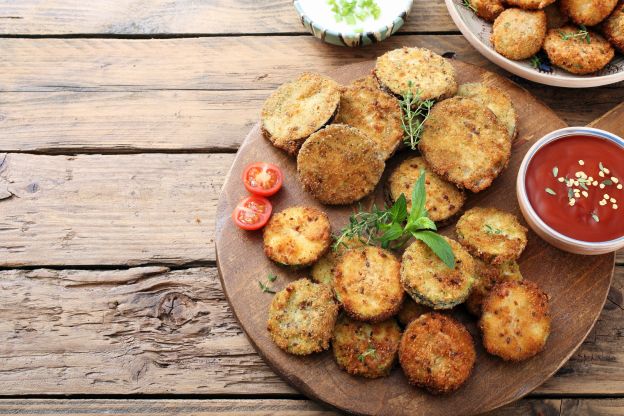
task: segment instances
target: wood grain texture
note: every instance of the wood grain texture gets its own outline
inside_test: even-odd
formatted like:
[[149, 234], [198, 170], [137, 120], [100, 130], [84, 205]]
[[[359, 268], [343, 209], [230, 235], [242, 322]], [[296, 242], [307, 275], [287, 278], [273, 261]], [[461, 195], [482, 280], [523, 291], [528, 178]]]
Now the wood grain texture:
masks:
[[[559, 251], [530, 232], [528, 246], [519, 262], [524, 278], [536, 281], [550, 296], [552, 328], [547, 347], [540, 354], [525, 362], [509, 364], [484, 352], [481, 343], [477, 342], [477, 363], [470, 378], [457, 392], [444, 396], [434, 396], [408, 385], [401, 371], [395, 371], [387, 378], [368, 380], [350, 376], [337, 368], [330, 352], [303, 357], [297, 357], [284, 353], [271, 340], [266, 330], [266, 317], [257, 312], [267, 309], [271, 299], [255, 296], [249, 292], [246, 283], [255, 276], [271, 273], [286, 275], [292, 279], [306, 276], [305, 270], [287, 270], [273, 263], [264, 256], [260, 235], [237, 229], [228, 218], [243, 188], [237, 175], [250, 161], [263, 160], [279, 165], [285, 174], [284, 188], [289, 192], [279, 194], [271, 201], [276, 212], [293, 205], [312, 206], [327, 212], [334, 229], [340, 229], [347, 221], [353, 207], [337, 207], [323, 206], [297, 184], [295, 163], [265, 140], [256, 126], [249, 134], [238, 153], [222, 192], [217, 211], [217, 263], [225, 292], [236, 316], [256, 349], [282, 377], [304, 394], [344, 410], [358, 414], [406, 414], [421, 413], [431, 415], [463, 414], [470, 415], [491, 410], [524, 396], [541, 384], [566, 362], [588, 334], [602, 310], [610, 286], [615, 255], [611, 254], [600, 256], [579, 256]], [[493, 206], [520, 215], [515, 193], [516, 175], [523, 157], [531, 145], [545, 134], [566, 125], [555, 114], [524, 90], [497, 75], [458, 61], [453, 61], [459, 82], [481, 82], [501, 88], [507, 92], [514, 103], [518, 116], [518, 139], [514, 142], [511, 159], [507, 168], [486, 191], [469, 196], [465, 209], [475, 206]], [[369, 72], [374, 67], [374, 61], [347, 66], [332, 73], [339, 82], [347, 82]], [[474, 323], [460, 307], [452, 313], [465, 323], [475, 337], [479, 337]], [[362, 203], [366, 207], [375, 202], [381, 206], [384, 201], [383, 185], [379, 185], [375, 193]], [[454, 237], [453, 227], [447, 227], [442, 233]], [[276, 289], [284, 288], [283, 282]]]
[[[71, 414], [76, 416], [99, 415], [164, 415], [197, 416], [211, 415], [232, 416], [242, 415], [255, 416], [288, 416], [292, 415], [313, 416], [337, 416], [342, 414], [307, 400], [271, 399], [221, 399], [199, 400], [188, 399], [184, 400], [100, 400], [88, 399], [78, 400], [56, 399], [34, 399], [28, 400], [6, 399], [0, 401], [0, 415], [11, 414], [49, 416], [61, 414]], [[581, 415], [577, 413], [560, 413], [562, 405], [568, 408], [612, 409], [623, 405], [623, 400], [546, 400], [530, 399], [518, 401], [486, 415], [489, 416], [564, 416]]]
[[168, 154], [49, 156], [10, 153], [0, 155], [0, 266], [11, 267], [29, 265], [84, 265], [183, 264], [191, 262], [214, 260], [213, 236], [216, 201], [226, 172], [233, 160], [233, 154]]
[[[67, 152], [132, 152], [146, 150], [192, 150], [230, 152], [236, 150], [257, 118], [263, 101], [273, 88], [309, 67], [325, 73], [341, 65], [380, 55], [386, 49], [372, 48], [353, 50], [322, 45], [304, 37], [250, 37], [242, 39], [221, 38], [152, 40], [88, 39], [0, 39], [0, 50], [7, 51], [0, 63], [0, 90], [5, 90], [0, 101], [0, 152], [31, 151], [56, 153]], [[622, 101], [624, 84], [592, 89], [592, 93], [543, 86], [520, 80], [521, 85], [545, 101], [565, 121], [572, 125], [584, 125]], [[434, 48], [437, 52], [455, 51], [458, 58], [504, 73], [486, 61], [460, 36], [405, 36], [384, 46], [400, 46], [400, 41]], [[229, 52], [241, 49], [245, 52], [240, 56]]]
[[[0, 0], [0, 34], [23, 35], [44, 34], [48, 35], [81, 34], [155, 35], [160, 34], [191, 34], [306, 33], [293, 6], [292, 1], [276, 0], [259, 2], [252, 0], [214, 0], [207, 2], [183, 0], [170, 1], [164, 0], [129, 0], [109, 1], [49, 0], [43, 3], [35, 0]], [[443, 0], [435, 0], [428, 2], [415, 1], [411, 15], [400, 32], [458, 31], [449, 16]]]

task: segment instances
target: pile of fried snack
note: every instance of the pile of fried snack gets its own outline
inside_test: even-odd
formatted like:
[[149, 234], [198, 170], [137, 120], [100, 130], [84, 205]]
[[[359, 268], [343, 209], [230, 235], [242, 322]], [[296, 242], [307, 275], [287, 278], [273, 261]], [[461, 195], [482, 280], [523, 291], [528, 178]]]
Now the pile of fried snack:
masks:
[[[398, 159], [384, 186], [391, 202], [404, 195], [409, 209], [414, 184], [421, 174], [425, 174], [426, 210], [439, 227], [456, 222], [456, 241], [445, 237], [455, 256], [455, 268], [450, 268], [421, 240], [410, 241], [404, 251], [396, 252], [366, 243], [357, 236], [331, 248], [333, 239], [329, 217], [316, 207], [292, 206], [273, 215], [263, 232], [264, 253], [281, 266], [307, 270], [309, 277], [293, 281], [275, 295], [269, 309], [268, 330], [274, 342], [283, 350], [294, 355], [307, 355], [331, 348], [338, 366], [352, 375], [373, 378], [389, 375], [397, 359], [409, 382], [436, 394], [457, 390], [469, 377], [476, 362], [475, 341], [464, 325], [451, 316], [451, 309], [462, 306], [479, 319], [480, 336], [487, 352], [509, 361], [526, 360], [543, 350], [551, 328], [548, 297], [534, 282], [523, 280], [517, 260], [527, 245], [527, 230], [513, 214], [489, 206], [462, 210], [468, 194], [487, 189], [508, 164], [517, 130], [517, 115], [508, 94], [498, 88], [478, 83], [458, 85], [454, 67], [449, 61], [426, 49], [404, 48], [388, 52], [378, 59], [373, 73], [345, 87], [320, 74], [306, 73], [278, 88], [266, 101], [262, 113], [263, 135], [276, 147], [296, 157], [298, 177], [304, 189], [325, 205], [351, 204], [370, 194], [377, 186], [390, 157]], [[436, 100], [423, 126], [417, 151], [396, 152], [404, 141], [403, 115], [399, 101], [409, 91], [423, 100]]]
[[537, 59], [535, 66], [539, 66], [539, 56], [535, 58], [542, 48], [552, 64], [574, 74], [591, 74], [604, 68], [614, 57], [616, 49], [624, 54], [624, 2], [616, 0], [466, 0], [469, 8], [486, 21], [493, 22], [491, 40], [494, 49], [502, 55], [512, 60]]

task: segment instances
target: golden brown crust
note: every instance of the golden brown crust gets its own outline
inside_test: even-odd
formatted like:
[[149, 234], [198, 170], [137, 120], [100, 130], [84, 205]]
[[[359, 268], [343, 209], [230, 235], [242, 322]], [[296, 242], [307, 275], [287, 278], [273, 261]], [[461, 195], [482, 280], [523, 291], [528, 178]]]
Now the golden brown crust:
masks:
[[334, 329], [332, 341], [332, 347], [335, 359], [340, 368], [351, 374], [368, 378], [377, 378], [389, 375], [395, 361], [401, 336], [400, 328], [393, 318], [379, 323], [367, 323], [353, 320], [343, 314], [338, 320]]
[[497, 265], [491, 265], [479, 259], [475, 259], [475, 282], [468, 298], [465, 303], [467, 308], [470, 313], [476, 316], [481, 316], [482, 305], [485, 299], [489, 294], [493, 287], [498, 283], [509, 281], [519, 281], [523, 279], [517, 261], [512, 261]]
[[270, 95], [263, 105], [261, 116], [261, 123], [263, 135], [275, 146], [292, 155], [296, 155], [303, 142], [313, 133], [329, 122], [338, 109], [340, 98], [340, 87], [335, 81], [318, 74], [305, 72], [296, 79], [282, 85]]
[[476, 353], [472, 337], [463, 325], [450, 317], [439, 313], [432, 313], [423, 315], [409, 324], [402, 337], [399, 349], [399, 360], [402, 368], [410, 383], [425, 388], [433, 393], [448, 393], [458, 389], [469, 377], [476, 359]]
[[350, 83], [349, 86], [352, 87], [365, 87], [377, 89], [382, 89], [381, 88], [377, 79], [374, 75], [371, 74], [369, 75], [358, 78]]
[[563, 39], [564, 34], [574, 35], [580, 30], [574, 26], [567, 25], [561, 28], [549, 30], [544, 45], [544, 50], [547, 54], [552, 64], [574, 74], [589, 74], [597, 71], [605, 67], [611, 60], [614, 56], [615, 52], [613, 48], [605, 38], [589, 30], [590, 42], [589, 44], [584, 37], [576, 37], [567, 39]]
[[358, 129], [377, 144], [384, 160], [388, 159], [398, 147], [403, 137], [402, 116], [399, 104], [396, 98], [376, 87], [370, 87], [360, 85], [371, 81], [362, 81], [354, 86], [343, 87], [342, 91], [339, 110], [333, 122], [349, 125]]
[[335, 294], [347, 314], [358, 320], [372, 322], [377, 322], [387, 319], [397, 313], [403, 300], [404, 294], [400, 281], [400, 263], [392, 253], [381, 248], [368, 246], [363, 248], [348, 250], [339, 260], [335, 268]]
[[531, 10], [542, 9], [555, 2], [557, 0], [506, 0], [507, 6], [518, 7], [524, 9]]
[[296, 206], [287, 208], [280, 212], [273, 215], [263, 230], [264, 253], [272, 260], [284, 265], [295, 266], [306, 266], [313, 263], [323, 256], [328, 249], [331, 242], [331, 228], [329, 220], [326, 214], [316, 208]]
[[460, 85], [458, 92], [458, 96], [469, 98], [485, 106], [492, 111], [497, 118], [506, 126], [508, 131], [510, 140], [513, 141], [517, 134], [517, 125], [518, 117], [510, 97], [502, 90], [498, 88], [480, 83], [468, 83]]
[[474, 8], [476, 14], [480, 17], [492, 23], [504, 9], [505, 10], [502, 0], [469, 0], [470, 5]]
[[493, 46], [496, 51], [507, 58], [515, 60], [520, 60], [529, 58], [538, 52], [542, 47], [546, 35], [547, 27], [547, 20], [546, 15], [543, 10], [532, 11], [512, 8], [504, 11], [497, 17], [493, 25], [491, 40]]
[[329, 343], [338, 314], [338, 307], [333, 298], [331, 291], [327, 286], [314, 283], [306, 279], [300, 279], [289, 284], [286, 288], [275, 295], [270, 306], [267, 327], [273, 341], [282, 349], [292, 354], [299, 355], [306, 355], [325, 350], [329, 347]]
[[560, 8], [563, 14], [567, 15], [573, 22], [579, 25], [592, 26], [596, 25], [608, 17], [617, 5], [618, 0], [560, 0]]
[[410, 48], [405, 47], [387, 52], [377, 59], [374, 73], [381, 86], [397, 96], [402, 96], [409, 90], [409, 82], [412, 82], [411, 90], [414, 95], [419, 94], [422, 100], [447, 98], [452, 96], [456, 93], [457, 85], [454, 67], [444, 58], [427, 49], [414, 47]]
[[436, 309], [449, 309], [465, 301], [469, 294], [474, 280], [474, 260], [460, 244], [453, 240], [444, 237], [451, 247], [455, 256], [455, 268], [451, 269], [442, 262], [424, 242], [418, 240], [414, 241], [405, 251], [402, 258], [401, 271], [401, 283], [406, 292], [417, 302]]
[[391, 200], [396, 201], [402, 193], [406, 196], [408, 211], [411, 210], [411, 203], [412, 193], [414, 185], [420, 176], [421, 168], [425, 173], [425, 188], [426, 198], [425, 207], [428, 212], [430, 219], [435, 222], [444, 221], [452, 217], [458, 213], [462, 207], [465, 201], [465, 194], [453, 184], [445, 180], [431, 170], [429, 166], [422, 157], [413, 157], [406, 159], [397, 166], [390, 175], [388, 179], [388, 188]]
[[343, 240], [341, 244], [335, 250], [331, 249], [312, 266], [310, 272], [312, 280], [318, 283], [326, 284], [333, 289], [334, 285], [334, 269], [338, 260], [347, 250], [366, 246], [366, 244], [357, 237], [354, 237], [349, 239]]
[[534, 282], [526, 281], [497, 283], [483, 304], [483, 311], [479, 324], [483, 337], [483, 343], [487, 351], [506, 360], [517, 361], [528, 359], [543, 350], [550, 332], [550, 316], [548, 295], [541, 290]]
[[457, 222], [456, 229], [458, 240], [472, 255], [492, 264], [498, 264], [517, 259], [525, 248], [527, 243], [527, 229], [521, 224], [516, 216], [510, 213], [494, 208], [475, 207], [465, 212]]
[[426, 313], [432, 312], [432, 309], [424, 305], [415, 302], [410, 296], [406, 296], [400, 309], [397, 315], [397, 319], [401, 325], [406, 326], [414, 320]]
[[297, 157], [297, 169], [299, 178], [305, 189], [321, 202], [325, 204], [349, 204], [357, 201], [372, 192], [379, 181], [385, 167], [384, 157], [373, 140], [365, 136], [357, 129], [341, 124], [332, 124], [315, 133], [304, 143]]
[[624, 0], [615, 9], [608, 19], [603, 22], [602, 31], [607, 40], [622, 53], [624, 53]]
[[434, 172], [460, 187], [476, 192], [486, 189], [507, 165], [511, 154], [511, 146], [507, 129], [488, 108], [468, 98], [456, 97], [440, 102], [434, 106], [425, 125], [419, 145], [419, 149]]

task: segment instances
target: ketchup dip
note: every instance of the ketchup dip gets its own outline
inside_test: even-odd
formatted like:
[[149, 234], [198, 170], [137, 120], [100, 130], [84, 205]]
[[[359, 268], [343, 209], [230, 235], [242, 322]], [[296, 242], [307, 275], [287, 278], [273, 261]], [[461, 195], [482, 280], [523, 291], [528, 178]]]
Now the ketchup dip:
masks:
[[615, 240], [624, 237], [624, 149], [614, 141], [591, 134], [577, 133], [560, 137], [545, 144], [534, 153], [527, 165], [524, 181], [526, 192], [530, 205], [541, 220], [555, 231], [573, 239], [588, 242], [603, 242]]

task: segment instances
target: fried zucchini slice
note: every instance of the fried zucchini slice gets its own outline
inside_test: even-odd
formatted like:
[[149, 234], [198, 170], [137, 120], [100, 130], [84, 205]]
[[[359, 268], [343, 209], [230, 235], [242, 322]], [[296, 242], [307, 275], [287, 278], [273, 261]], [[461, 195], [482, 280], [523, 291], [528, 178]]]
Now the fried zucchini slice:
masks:
[[379, 89], [381, 88], [379, 84], [379, 83], [374, 75], [366, 75], [368, 76], [361, 77], [357, 79], [350, 84], [351, 87], [366, 87]]
[[341, 257], [336, 266], [334, 275], [335, 281], [335, 291], [337, 298], [348, 315], [355, 319], [370, 322], [377, 322], [385, 320], [397, 313], [403, 300], [404, 294], [400, 281], [400, 263], [396, 257], [388, 251], [377, 247], [368, 246], [363, 248], [349, 250]]
[[536, 283], [524, 280], [500, 283], [495, 286], [485, 300], [479, 326], [482, 333], [484, 347], [489, 353], [511, 361], [520, 361], [532, 357], [543, 350], [549, 335], [551, 321], [548, 295], [542, 291]]
[[624, 55], [624, 2], [621, 2], [609, 17], [602, 25], [602, 31], [607, 40]]
[[567, 39], [562, 38], [566, 35], [573, 35], [579, 33], [579, 28], [569, 25], [556, 29], [549, 30], [544, 43], [544, 50], [548, 56], [552, 64], [565, 70], [571, 73], [580, 75], [593, 73], [605, 67], [614, 57], [615, 51], [609, 42], [600, 35], [592, 31], [588, 31], [590, 40], [589, 44], [584, 37], [574, 37]]
[[310, 207], [295, 206], [286, 209], [272, 216], [268, 223], [264, 228], [263, 232], [264, 252], [272, 260], [283, 265], [302, 267], [310, 265], [323, 256], [328, 249], [331, 242], [331, 228], [329, 220], [326, 214], [315, 208]]
[[545, 12], [541, 10], [534, 11], [511, 8], [504, 11], [498, 16], [493, 25], [492, 30], [491, 42], [495, 50], [502, 55], [513, 60], [520, 60], [529, 58], [537, 53], [542, 47], [546, 35], [547, 27], [547, 20]]
[[273, 341], [282, 349], [292, 354], [299, 355], [307, 355], [328, 349], [333, 330], [338, 314], [338, 306], [335, 302], [331, 291], [327, 286], [314, 283], [306, 279], [300, 279], [291, 283], [284, 289], [275, 295], [270, 306], [267, 328]]
[[414, 320], [426, 313], [432, 312], [431, 308], [415, 302], [411, 297], [407, 296], [404, 300], [400, 310], [397, 315], [398, 320], [401, 325], [406, 326]]
[[332, 124], [315, 133], [304, 143], [297, 157], [297, 169], [299, 178], [304, 188], [322, 203], [332, 205], [350, 204], [361, 199], [373, 191], [380, 179], [385, 167], [384, 156], [374, 141], [355, 128], [341, 124]]
[[415, 95], [419, 96], [421, 100], [434, 99], [441, 99], [451, 97], [457, 92], [457, 86], [455, 69], [449, 61], [428, 49], [412, 47], [412, 48], [405, 47], [389, 51], [377, 59], [374, 73], [381, 86], [397, 96], [403, 96], [409, 89]]
[[357, 84], [342, 88], [339, 110], [333, 122], [349, 125], [358, 129], [377, 144], [384, 160], [388, 159], [395, 151], [403, 139], [402, 116], [401, 109], [396, 98], [376, 87], [368, 87]]
[[543, 9], [556, 1], [557, 0], [505, 0], [508, 6], [514, 7], [518, 7], [522, 9], [531, 10]]
[[471, 254], [489, 263], [498, 264], [517, 259], [525, 248], [527, 243], [527, 229], [521, 225], [517, 217], [510, 213], [493, 208], [475, 207], [465, 212], [457, 222], [456, 229], [458, 240]]
[[455, 256], [455, 269], [450, 269], [423, 241], [417, 240], [410, 245], [403, 254], [400, 274], [403, 287], [408, 294], [418, 303], [437, 309], [449, 309], [465, 301], [469, 294], [474, 280], [474, 260], [466, 250], [456, 241], [444, 237], [451, 247]]
[[566, 15], [575, 23], [579, 25], [592, 26], [596, 25], [606, 19], [616, 7], [618, 0], [560, 0], [560, 10]]
[[510, 140], [513, 141], [517, 134], [517, 114], [510, 98], [504, 91], [498, 88], [479, 83], [468, 83], [460, 85], [457, 96], [469, 98], [485, 106], [494, 113], [498, 120], [502, 122], [507, 128]]
[[500, 0], [469, 0], [469, 3], [475, 11], [478, 16], [490, 22], [492, 22], [505, 10], [503, 2]]
[[333, 354], [339, 367], [350, 374], [370, 378], [377, 378], [389, 375], [397, 356], [398, 347], [401, 337], [401, 331], [396, 321], [391, 319], [377, 323], [368, 323], [354, 320], [343, 314], [338, 320], [334, 329], [332, 341]]
[[406, 376], [411, 384], [422, 387], [435, 394], [448, 393], [458, 389], [469, 377], [476, 360], [476, 353], [473, 340], [470, 334], [463, 325], [451, 317], [438, 313], [429, 313], [421, 316], [409, 324], [404, 333], [399, 348], [399, 361]]
[[347, 250], [366, 246], [366, 244], [357, 237], [353, 237], [342, 241], [340, 245], [335, 250], [331, 249], [312, 266], [311, 271], [311, 278], [316, 282], [328, 285], [333, 289], [334, 285], [334, 269], [338, 260], [342, 254], [344, 254]]
[[284, 150], [291, 155], [296, 155], [303, 142], [313, 133], [328, 123], [337, 111], [340, 99], [340, 86], [334, 80], [318, 74], [306, 72], [302, 74], [296, 79], [282, 85], [270, 95], [263, 105], [261, 116], [261, 126], [263, 134], [274, 146]]
[[479, 259], [475, 259], [476, 270], [475, 275], [475, 282], [468, 298], [465, 303], [467, 308], [470, 313], [476, 316], [480, 316], [483, 302], [495, 285], [502, 282], [511, 281], [521, 281], [523, 278], [520, 272], [519, 266], [516, 261], [511, 261], [503, 263], [499, 265], [493, 265], [486, 263]]
[[432, 221], [439, 222], [444, 221], [452, 217], [458, 213], [462, 207], [465, 201], [465, 194], [454, 185], [433, 172], [422, 157], [410, 157], [399, 164], [390, 175], [388, 179], [388, 188], [390, 196], [393, 202], [397, 200], [401, 194], [405, 195], [407, 202], [407, 209], [411, 211], [411, 201], [413, 188], [420, 175], [421, 168], [425, 173], [425, 187], [426, 199], [425, 206]]
[[455, 97], [436, 104], [425, 122], [419, 148], [425, 159], [434, 172], [460, 187], [476, 192], [486, 189], [507, 165], [511, 155], [511, 142], [508, 137], [507, 129], [488, 108], [471, 99], [460, 97]]

